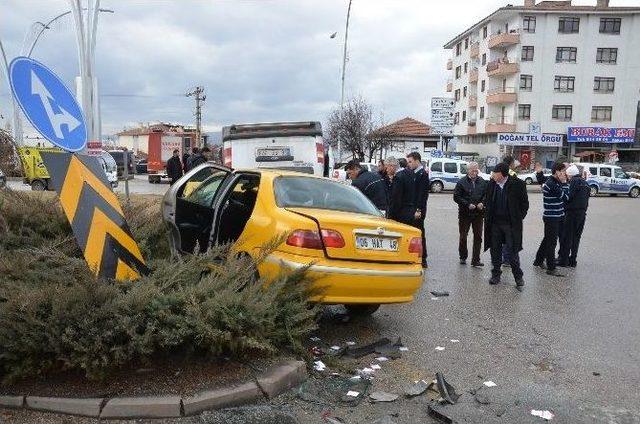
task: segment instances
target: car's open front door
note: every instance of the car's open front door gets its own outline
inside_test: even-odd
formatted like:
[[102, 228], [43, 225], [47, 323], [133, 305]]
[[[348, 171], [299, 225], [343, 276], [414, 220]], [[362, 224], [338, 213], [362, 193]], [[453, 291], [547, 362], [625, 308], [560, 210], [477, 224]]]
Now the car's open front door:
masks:
[[172, 186], [165, 195], [163, 201], [163, 217], [170, 230], [172, 248], [175, 252], [192, 253], [196, 251], [205, 252], [208, 248], [214, 213], [213, 204], [221, 186], [233, 174], [231, 169], [211, 163], [206, 163], [195, 168], [187, 173]]

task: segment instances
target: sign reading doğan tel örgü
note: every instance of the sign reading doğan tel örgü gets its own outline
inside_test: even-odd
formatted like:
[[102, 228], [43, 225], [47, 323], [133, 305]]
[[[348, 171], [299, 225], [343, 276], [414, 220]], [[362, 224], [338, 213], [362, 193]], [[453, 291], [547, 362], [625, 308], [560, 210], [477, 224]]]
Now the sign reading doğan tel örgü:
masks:
[[537, 134], [515, 133], [499, 133], [497, 136], [497, 145], [522, 146], [535, 146], [558, 147], [562, 145], [563, 136], [559, 134]]

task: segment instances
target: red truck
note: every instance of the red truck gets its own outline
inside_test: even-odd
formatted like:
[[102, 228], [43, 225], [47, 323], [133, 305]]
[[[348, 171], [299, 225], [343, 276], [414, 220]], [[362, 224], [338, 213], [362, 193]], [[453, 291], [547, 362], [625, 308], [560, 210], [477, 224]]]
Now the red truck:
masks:
[[175, 149], [180, 150], [180, 158], [182, 159], [184, 153], [189, 150], [190, 139], [178, 134], [172, 135], [162, 132], [150, 132], [148, 142], [148, 160], [147, 165], [149, 183], [160, 183], [164, 181], [169, 182], [166, 170], [166, 164], [168, 159], [172, 156]]

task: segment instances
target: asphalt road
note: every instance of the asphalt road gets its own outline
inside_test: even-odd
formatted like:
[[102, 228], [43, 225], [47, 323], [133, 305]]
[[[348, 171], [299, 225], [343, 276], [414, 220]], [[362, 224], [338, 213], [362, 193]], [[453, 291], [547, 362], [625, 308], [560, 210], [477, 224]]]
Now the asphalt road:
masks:
[[[526, 284], [524, 292], [517, 292], [509, 268], [504, 270], [503, 283], [497, 286], [488, 285], [490, 273], [488, 252], [483, 254], [484, 270], [458, 264], [457, 243], [457, 210], [450, 193], [431, 195], [428, 206], [427, 231], [430, 267], [425, 276], [425, 284], [413, 304], [384, 306], [370, 319], [345, 322], [330, 317], [322, 321], [318, 335], [329, 345], [352, 341], [363, 343], [384, 336], [391, 338], [401, 337], [408, 350], [401, 359], [383, 363], [373, 382], [373, 389], [401, 393], [402, 387], [414, 379], [430, 379], [439, 370], [462, 396], [458, 404], [444, 407], [443, 411], [460, 423], [539, 423], [544, 421], [530, 414], [531, 409], [554, 411], [556, 423], [640, 423], [640, 261], [639, 200], [622, 197], [592, 197], [577, 268], [567, 270], [568, 278], [552, 278], [531, 265], [542, 235], [541, 194], [537, 191], [529, 191], [531, 207], [525, 223], [524, 248], [521, 257]], [[427, 401], [424, 396], [383, 404], [371, 404], [366, 401], [355, 407], [321, 406], [301, 401], [292, 392], [264, 405], [291, 414], [301, 423], [323, 423], [322, 414], [329, 412], [349, 423], [371, 423], [388, 414], [395, 423], [436, 422], [427, 416]], [[162, 193], [168, 185], [152, 185], [136, 180], [132, 185], [137, 192]], [[480, 404], [469, 391], [480, 387], [488, 380], [495, 382], [496, 387], [482, 389], [485, 404]], [[433, 300], [429, 290], [447, 290], [451, 296]], [[203, 417], [192, 422], [209, 422]]]
[[[148, 176], [145, 174], [141, 175], [135, 175], [134, 178], [129, 180], [129, 192], [132, 194], [156, 194], [163, 195], [169, 187], [169, 183], [155, 184], [150, 184], [148, 181]], [[31, 190], [30, 186], [22, 183], [22, 180], [11, 180], [6, 183], [8, 187], [14, 190]], [[125, 182], [121, 179], [118, 186], [115, 191], [118, 193], [125, 193]]]

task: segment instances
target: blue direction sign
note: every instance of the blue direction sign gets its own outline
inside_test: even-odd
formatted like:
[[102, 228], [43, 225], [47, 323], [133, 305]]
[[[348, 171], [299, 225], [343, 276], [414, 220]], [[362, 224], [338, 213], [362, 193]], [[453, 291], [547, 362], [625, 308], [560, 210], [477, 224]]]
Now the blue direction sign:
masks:
[[47, 140], [64, 149], [73, 152], [81, 150], [85, 147], [87, 140], [87, 128], [82, 111], [75, 98], [59, 77], [54, 74], [50, 69], [38, 61], [25, 57], [17, 57], [10, 63], [10, 82], [13, 94], [27, 118], [31, 123]]

